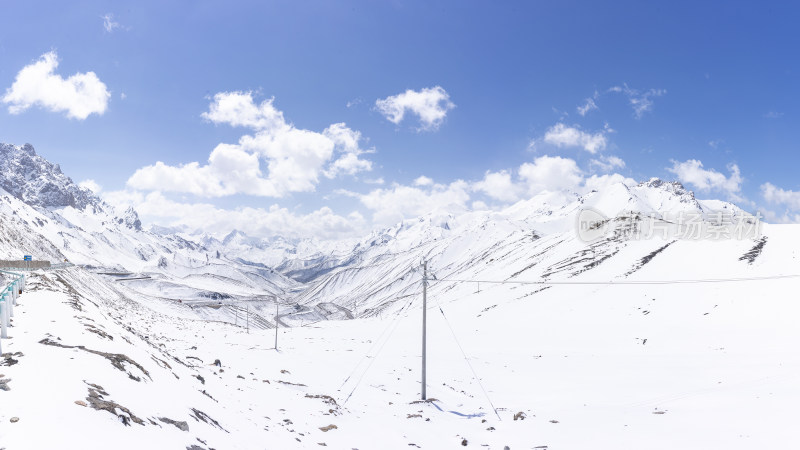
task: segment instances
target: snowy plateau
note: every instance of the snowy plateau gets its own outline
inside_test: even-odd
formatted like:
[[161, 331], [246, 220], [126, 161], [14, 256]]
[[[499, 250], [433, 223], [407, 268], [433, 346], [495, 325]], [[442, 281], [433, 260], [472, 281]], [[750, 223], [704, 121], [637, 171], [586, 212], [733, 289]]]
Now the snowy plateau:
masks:
[[[0, 259], [20, 259], [23, 254], [54, 262], [70, 261], [74, 267], [30, 272], [0, 357], [0, 449], [288, 449], [299, 448], [368, 449], [721, 449], [800, 448], [797, 406], [800, 402], [800, 341], [797, 255], [798, 225], [760, 224], [732, 203], [698, 199], [680, 184], [655, 179], [632, 185], [619, 183], [582, 195], [566, 192], [543, 193], [502, 210], [428, 214], [354, 240], [329, 242], [312, 239], [253, 238], [235, 230], [222, 239], [196, 231], [143, 226], [133, 208], [121, 212], [78, 185], [29, 146], [0, 145]], [[427, 261], [427, 401], [420, 401], [423, 261]], [[599, 218], [592, 241], [579, 240], [579, 216], [589, 209]], [[701, 218], [692, 225], [714, 236], [681, 236], [678, 216]], [[755, 233], [735, 237], [734, 224], [756, 225]]]

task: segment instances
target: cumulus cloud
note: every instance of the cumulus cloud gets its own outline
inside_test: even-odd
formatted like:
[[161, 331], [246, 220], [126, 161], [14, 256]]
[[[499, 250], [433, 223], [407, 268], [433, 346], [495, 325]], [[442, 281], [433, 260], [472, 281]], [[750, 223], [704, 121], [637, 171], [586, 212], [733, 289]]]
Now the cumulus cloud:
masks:
[[518, 200], [521, 193], [520, 185], [516, 183], [512, 180], [512, 175], [508, 170], [504, 170], [497, 172], [487, 171], [483, 179], [473, 184], [473, 190], [483, 193], [493, 199], [503, 202], [512, 202]]
[[558, 123], [547, 130], [543, 138], [544, 142], [560, 147], [576, 147], [581, 148], [590, 153], [594, 154], [605, 149], [607, 145], [607, 138], [604, 131], [595, 133], [583, 132], [580, 128], [568, 126], [562, 123]]
[[227, 92], [216, 94], [203, 117], [214, 123], [254, 129], [254, 134], [242, 136], [237, 144], [219, 144], [211, 153], [206, 164], [195, 162], [174, 166], [160, 162], [138, 169], [128, 180], [127, 185], [133, 189], [188, 193], [208, 197], [218, 197], [240, 193], [259, 196], [281, 197], [291, 192], [314, 192], [321, 175], [331, 179], [341, 175], [351, 175], [372, 169], [372, 163], [360, 156], [373, 151], [360, 148], [361, 134], [342, 123], [333, 124], [321, 132], [297, 128], [285, 120], [283, 113], [275, 108], [272, 98], [256, 104], [250, 92]]
[[[472, 184], [472, 190], [504, 203], [509, 203], [544, 192], [551, 192], [568, 191], [581, 194], [594, 190], [598, 190], [615, 183], [622, 183], [628, 185], [636, 185], [635, 180], [615, 173], [586, 177], [574, 159], [546, 155], [537, 158], [530, 162], [523, 163], [516, 171], [516, 178], [512, 171], [487, 172], [482, 180]], [[608, 166], [620, 167], [625, 163], [615, 157], [609, 157]]]
[[233, 91], [235, 92], [222, 92], [215, 94], [207, 112], [202, 113], [202, 117], [216, 124], [227, 124], [235, 127], [240, 126], [260, 130], [267, 130], [291, 127], [285, 120], [282, 112], [276, 109], [274, 105], [274, 98], [267, 99], [260, 104], [256, 104], [251, 92]]
[[489, 209], [488, 205], [485, 202], [478, 200], [473, 202], [472, 203], [471, 207], [473, 211], [482, 211], [487, 210]]
[[775, 207], [779, 207], [784, 211], [781, 213], [762, 208], [758, 211], [767, 222], [779, 223], [800, 223], [800, 191], [786, 190], [776, 186], [768, 181], [760, 186], [762, 196], [766, 203]]
[[593, 175], [584, 180], [584, 192], [587, 192], [595, 190], [599, 191], [612, 184], [621, 183], [630, 186], [634, 186], [638, 183], [634, 179], [615, 173], [611, 174]]
[[366, 194], [342, 191], [340, 193], [356, 198], [367, 208], [373, 211], [373, 223], [381, 225], [390, 225], [398, 222], [408, 217], [418, 216], [434, 211], [461, 211], [466, 210], [466, 205], [470, 198], [470, 184], [462, 180], [457, 180], [447, 185], [435, 183], [427, 186], [408, 186], [396, 184], [389, 188], [374, 190]]
[[741, 189], [742, 179], [739, 168], [736, 164], [729, 164], [727, 167], [730, 173], [727, 177], [723, 174], [712, 169], [704, 169], [701, 161], [692, 159], [682, 162], [672, 160], [673, 166], [667, 170], [676, 175], [679, 181], [684, 184], [689, 184], [694, 188], [701, 192], [719, 191], [727, 194], [729, 198], [735, 201], [741, 200], [740, 193]]
[[249, 235], [265, 237], [277, 235], [293, 238], [314, 236], [323, 239], [336, 239], [360, 236], [366, 231], [366, 222], [362, 215], [356, 211], [345, 216], [336, 214], [329, 207], [323, 207], [306, 214], [298, 214], [276, 204], [266, 208], [241, 207], [233, 209], [220, 208], [208, 203], [188, 203], [173, 201], [158, 191], [145, 194], [137, 191], [115, 191], [104, 194], [104, 199], [111, 204], [124, 209], [128, 206], [133, 206], [144, 221], [170, 226], [182, 226], [191, 230], [200, 229], [206, 232], [217, 235], [226, 234], [235, 228]]
[[58, 57], [54, 50], [43, 55], [36, 61], [20, 70], [12, 86], [8, 88], [2, 99], [3, 103], [7, 104], [9, 113], [18, 114], [25, 111], [33, 106], [38, 106], [53, 112], [65, 112], [67, 117], [82, 120], [93, 114], [101, 115], [106, 111], [110, 94], [105, 85], [94, 72], [77, 73], [66, 78], [54, 73], [59, 64]]
[[[309, 214], [298, 214], [276, 205], [267, 209], [253, 208], [222, 209], [207, 203], [189, 203], [173, 201], [159, 191], [146, 193], [134, 190], [128, 190], [105, 193], [103, 198], [115, 205], [131, 205], [137, 208], [143, 220], [169, 226], [183, 226], [189, 229], [201, 229], [214, 233], [226, 233], [232, 229], [238, 229], [255, 236], [283, 235], [293, 237], [319, 236], [325, 238], [357, 237], [373, 226], [388, 226], [409, 218], [433, 212], [461, 213], [469, 209], [476, 210], [498, 209], [517, 201], [547, 192], [555, 196], [563, 196], [563, 190], [581, 194], [616, 183], [635, 184], [634, 180], [618, 174], [593, 175], [588, 178], [574, 159], [544, 155], [513, 169], [485, 172], [483, 178], [475, 181], [457, 180], [449, 184], [437, 183], [432, 178], [421, 176], [413, 180], [410, 185], [393, 184], [389, 187], [373, 189], [365, 194], [340, 189], [334, 193], [356, 199], [372, 215], [369, 221], [356, 212], [341, 216], [325, 206]], [[216, 185], [191, 187], [199, 192], [229, 188], [236, 178], [246, 180], [254, 177], [240, 171], [235, 161], [224, 171], [238, 174], [220, 183], [220, 176], [213, 173], [218, 167], [215, 162], [202, 167], [196, 163], [178, 168], [162, 165], [164, 170], [178, 169], [177, 173], [164, 173], [171, 183], [191, 186], [201, 180]], [[221, 144], [215, 152], [239, 151], [237, 147]], [[246, 192], [242, 186], [232, 186], [233, 190]], [[252, 164], [244, 163], [240, 166], [252, 170]]]
[[403, 93], [376, 100], [375, 108], [391, 122], [395, 124], [400, 124], [409, 112], [419, 117], [421, 131], [432, 131], [438, 129], [445, 118], [449, 110], [455, 108], [455, 104], [450, 101], [449, 95], [440, 85], [432, 88], [425, 88], [419, 91], [408, 89]]
[[618, 174], [593, 175], [588, 178], [574, 159], [544, 155], [522, 164], [514, 170], [486, 171], [482, 179], [475, 181], [458, 180], [448, 184], [440, 184], [425, 176], [418, 177], [410, 186], [395, 184], [388, 188], [373, 190], [366, 194], [341, 190], [337, 193], [358, 199], [365, 207], [373, 212], [373, 223], [380, 225], [389, 225], [404, 219], [436, 211], [457, 213], [467, 209], [480, 210], [491, 209], [487, 202], [491, 201], [491, 208], [500, 208], [511, 203], [546, 192], [560, 195], [564, 191], [582, 194], [595, 189], [601, 189], [613, 183], [636, 184], [634, 180]]
[[583, 175], [575, 160], [556, 156], [554, 157], [545, 155], [537, 158], [531, 163], [525, 163], [520, 166], [519, 171], [519, 175], [527, 188], [528, 193], [531, 195], [544, 191], [561, 190], [563, 189], [575, 191], [579, 188], [583, 181]]
[[654, 104], [653, 98], [663, 96], [668, 92], [664, 89], [656, 89], [640, 90], [631, 88], [625, 83], [621, 86], [615, 86], [608, 89], [608, 92], [616, 93], [620, 93], [626, 96], [634, 112], [634, 117], [639, 119], [647, 112], [652, 111]]
[[413, 183], [416, 186], [429, 186], [434, 184], [433, 180], [430, 178], [426, 176], [422, 175], [415, 179]]
[[800, 210], [800, 191], [785, 190], [776, 186], [768, 182], [761, 185], [762, 196], [768, 203], [776, 205], [781, 205], [793, 210]]
[[616, 169], [621, 169], [626, 166], [625, 162], [621, 158], [614, 156], [603, 156], [596, 159], [590, 159], [590, 168], [598, 170], [604, 172], [609, 172]]
[[86, 189], [96, 194], [100, 193], [102, 191], [102, 187], [93, 179], [87, 179], [78, 183], [79, 187]]
[[334, 144], [340, 155], [329, 167], [324, 173], [327, 178], [335, 178], [338, 174], [354, 175], [359, 172], [372, 170], [372, 162], [368, 160], [359, 159], [359, 155], [375, 152], [372, 150], [362, 150], [358, 144], [362, 139], [361, 133], [349, 128], [343, 123], [338, 123], [329, 126], [322, 134], [334, 142]]

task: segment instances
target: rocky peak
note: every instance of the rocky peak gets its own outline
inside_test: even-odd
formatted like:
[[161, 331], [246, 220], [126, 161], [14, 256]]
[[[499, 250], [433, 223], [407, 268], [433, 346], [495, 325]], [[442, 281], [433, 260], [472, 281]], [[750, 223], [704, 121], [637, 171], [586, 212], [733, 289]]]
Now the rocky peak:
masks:
[[676, 195], [687, 195], [694, 199], [694, 192], [686, 189], [679, 181], [665, 181], [655, 177], [648, 181], [639, 183], [639, 186], [659, 189], [670, 192]]
[[29, 205], [47, 208], [57, 208], [70, 206], [83, 211], [88, 205], [98, 205], [101, 201], [92, 192], [75, 184], [70, 178], [63, 174], [59, 166], [48, 161], [37, 154], [31, 144], [26, 144], [22, 146], [0, 143], [0, 186], [11, 194]]
[[141, 222], [136, 211], [132, 207], [128, 207], [120, 221], [121, 225], [123, 222], [127, 228], [133, 229], [138, 231], [142, 231]]

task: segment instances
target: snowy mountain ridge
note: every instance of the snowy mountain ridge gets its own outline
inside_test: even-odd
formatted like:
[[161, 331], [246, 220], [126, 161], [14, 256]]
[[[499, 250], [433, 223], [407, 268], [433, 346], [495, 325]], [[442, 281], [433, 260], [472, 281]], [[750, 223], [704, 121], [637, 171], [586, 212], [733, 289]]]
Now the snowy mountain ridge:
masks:
[[[315, 304], [334, 304], [353, 315], [373, 313], [419, 287], [419, 281], [404, 276], [425, 258], [453, 273], [468, 270], [503, 243], [528, 236], [531, 243], [556, 236], [569, 242], [575, 241], [575, 220], [581, 209], [592, 208], [611, 218], [632, 215], [662, 218], [686, 211], [707, 217], [715, 211], [725, 210], [735, 217], [745, 213], [730, 202], [702, 201], [679, 183], [653, 179], [637, 184], [617, 182], [582, 195], [569, 192], [544, 192], [499, 211], [434, 212], [374, 231], [360, 239], [322, 241], [315, 239], [255, 238], [235, 229], [222, 238], [154, 226], [144, 231], [133, 207], [120, 213], [91, 192], [77, 185], [56, 166], [35, 153], [32, 145], [16, 146], [2, 143], [0, 154], [0, 186], [8, 186], [0, 211], [25, 223], [29, 233], [42, 236], [38, 248], [27, 251], [52, 258], [65, 259], [103, 271], [121, 271], [135, 273], [147, 279], [125, 284], [139, 294], [162, 299], [206, 301], [210, 298], [253, 298], [273, 295], [307, 306], [307, 318], [328, 316]], [[545, 270], [541, 276], [559, 273]]]
[[[79, 266], [30, 274], [29, 288], [21, 297], [0, 365], [0, 444], [8, 449], [73, 447], [79, 435], [81, 448], [175, 448], [191, 450], [273, 448], [591, 448], [606, 442], [636, 448], [786, 448], [796, 441], [793, 424], [798, 370], [796, 312], [797, 267], [798, 225], [764, 225], [756, 235], [728, 236], [715, 211], [724, 210], [731, 222], [747, 215], [729, 202], [699, 200], [680, 184], [653, 180], [635, 184], [616, 183], [589, 193], [544, 192], [499, 211], [434, 212], [374, 231], [360, 239], [339, 242], [255, 238], [233, 231], [224, 239], [156, 227], [143, 231], [133, 210], [120, 213], [92, 196], [81, 210], [70, 180], [42, 162], [25, 169], [35, 187], [16, 186], [22, 177], [3, 178], [11, 190], [0, 189], [0, 255], [74, 261]], [[427, 262], [428, 395], [436, 400], [419, 402], [422, 260]], [[674, 217], [682, 212], [696, 215], [717, 235], [689, 238], [648, 232], [682, 230]], [[576, 219], [587, 209], [596, 211], [605, 232], [586, 242], [576, 232]]]
[[29, 205], [47, 208], [59, 208], [69, 206], [82, 211], [88, 206], [97, 206], [101, 203], [100, 199], [87, 189], [80, 187], [62, 172], [59, 165], [51, 163], [37, 154], [31, 144], [26, 144], [22, 146], [0, 143], [0, 187]]

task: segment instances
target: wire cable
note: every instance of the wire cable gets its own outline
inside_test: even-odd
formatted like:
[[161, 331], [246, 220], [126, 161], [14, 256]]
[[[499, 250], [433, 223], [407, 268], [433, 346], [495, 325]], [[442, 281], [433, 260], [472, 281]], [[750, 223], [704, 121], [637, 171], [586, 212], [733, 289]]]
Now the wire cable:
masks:
[[609, 281], [550, 281], [546, 280], [538, 281], [523, 281], [507, 280], [503, 281], [493, 280], [457, 279], [447, 278], [435, 279], [429, 279], [428, 282], [454, 282], [467, 283], [508, 284], [539, 285], [658, 285], [681, 284], [717, 283], [734, 282], [761, 281], [772, 280], [800, 278], [800, 274], [790, 274], [788, 275], [779, 275], [759, 277], [746, 277], [734, 278], [702, 279], [666, 280], [631, 280]]
[[338, 390], [341, 390], [350, 379], [355, 373], [358, 369], [362, 363], [373, 351], [378, 345], [381, 340], [386, 333], [397, 320], [405, 307], [405, 306], [399, 310], [397, 314], [393, 316], [386, 327], [372, 344], [372, 345], [368, 350], [361, 358], [356, 365], [352, 371], [345, 379], [341, 385]]
[[[364, 377], [369, 371], [372, 365], [375, 361], [398, 327], [402, 320], [397, 320], [394, 327], [386, 338], [383, 342], [378, 350], [370, 361], [366, 368], [362, 373], [355, 385], [342, 404], [345, 405], [349, 400], [352, 396], [355, 391], [359, 386]], [[414, 297], [400, 310], [397, 317], [399, 317], [401, 312], [413, 303]]]
[[472, 365], [467, 356], [454, 331], [441, 306], [439, 304], [438, 308], [444, 319], [456, 343], [473, 375], [474, 378], [480, 387], [483, 393], [493, 410], [498, 419], [502, 422], [502, 420], [497, 410]]

